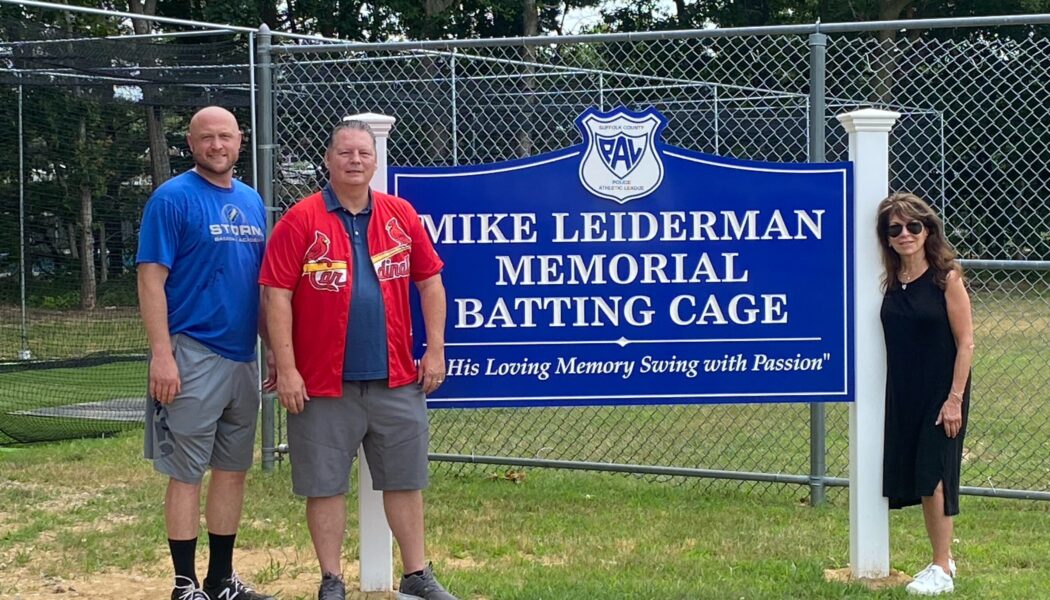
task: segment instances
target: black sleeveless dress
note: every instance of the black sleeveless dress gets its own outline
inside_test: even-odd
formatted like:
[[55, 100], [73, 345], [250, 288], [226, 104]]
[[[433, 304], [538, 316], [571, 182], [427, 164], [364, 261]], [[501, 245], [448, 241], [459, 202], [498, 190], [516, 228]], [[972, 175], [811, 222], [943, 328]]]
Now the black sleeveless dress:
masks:
[[970, 383], [968, 378], [963, 395], [963, 425], [957, 437], [949, 439], [942, 425], [935, 425], [940, 410], [950, 393], [956, 356], [956, 346], [948, 318], [944, 291], [936, 285], [931, 267], [918, 278], [904, 287], [886, 292], [881, 310], [887, 355], [885, 443], [883, 492], [893, 509], [919, 504], [922, 496], [930, 496], [939, 482], [943, 482], [946, 515], [956, 515], [959, 511], [960, 472], [964, 437], [969, 413]]

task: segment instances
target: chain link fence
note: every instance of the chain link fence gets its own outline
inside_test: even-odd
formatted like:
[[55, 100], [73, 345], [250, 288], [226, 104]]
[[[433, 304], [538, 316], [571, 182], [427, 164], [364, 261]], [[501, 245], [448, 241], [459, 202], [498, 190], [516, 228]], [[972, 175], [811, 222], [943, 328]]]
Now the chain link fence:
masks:
[[[523, 40], [321, 46], [275, 34], [278, 45], [258, 58], [272, 60], [272, 112], [259, 111], [260, 123], [273, 116], [272, 145], [267, 126], [260, 130], [259, 153], [273, 152], [273, 177], [260, 181], [280, 211], [323, 184], [322, 145], [329, 128], [344, 115], [370, 110], [399, 118], [389, 144], [392, 165], [433, 166], [490, 163], [559, 149], [580, 142], [572, 120], [588, 107], [655, 107], [670, 119], [666, 143], [742, 159], [803, 162], [821, 148], [829, 161], [847, 158], [846, 137], [834, 115], [864, 106], [890, 107], [903, 115], [891, 137], [892, 188], [918, 192], [943, 212], [952, 241], [967, 262], [977, 336], [972, 415], [962, 478], [968, 492], [1050, 498], [1050, 388], [1050, 194], [1047, 162], [1050, 49], [1045, 18], [1040, 25], [972, 28], [973, 22], [957, 22], [959, 28], [876, 33], [871, 25], [827, 26], [823, 86], [811, 89], [812, 27], [770, 28], [766, 34], [721, 31]], [[200, 105], [215, 103], [233, 108], [248, 135], [238, 174], [252, 182], [253, 33], [179, 30], [166, 35], [71, 39], [60, 24], [38, 27], [5, 13], [0, 15], [0, 112], [8, 127], [0, 131], [0, 407], [0, 444], [103, 433], [138, 424], [145, 379], [145, 340], [136, 315], [132, 265], [142, 207], [153, 185], [149, 110], [159, 116], [171, 174], [190, 166], [182, 139], [189, 116]], [[621, 471], [695, 486], [741, 485], [763, 494], [794, 493], [813, 480], [841, 486], [848, 471], [847, 405], [828, 404], [810, 440], [811, 409], [804, 404], [444, 410], [432, 412], [432, 449], [438, 470], [478, 469], [469, 462]], [[90, 263], [98, 285], [95, 309], [81, 308], [83, 272]], [[137, 414], [124, 422], [95, 412], [95, 403]], [[85, 223], [94, 236], [93, 260], [83, 258]], [[116, 17], [100, 16], [98, 31], [118, 30]], [[813, 470], [811, 440], [827, 466]], [[814, 143], [823, 121], [824, 145]]]
[[[389, 142], [390, 165], [437, 166], [485, 163], [533, 155], [580, 143], [573, 119], [588, 107], [656, 108], [669, 118], [665, 142], [710, 153], [752, 160], [805, 162], [811, 155], [810, 33], [736, 36], [701, 32], [691, 36], [624, 41], [613, 36], [566, 41], [549, 38], [500, 44], [461, 42], [303, 47], [275, 46], [273, 67], [275, 139], [279, 157], [274, 202], [282, 210], [323, 184], [323, 141], [330, 127], [347, 113], [378, 112], [398, 117]], [[969, 493], [1003, 493], [1050, 498], [1050, 418], [1045, 410], [1050, 398], [1045, 372], [1050, 366], [1050, 199], [1046, 157], [1049, 42], [1044, 31], [1029, 26], [970, 30], [911, 32], [897, 36], [863, 32], [827, 36], [824, 99], [827, 161], [847, 160], [847, 137], [834, 115], [867, 106], [886, 107], [902, 114], [891, 138], [892, 188], [922, 194], [944, 214], [950, 238], [968, 264], [978, 347], [974, 368], [973, 408], [962, 480]], [[475, 468], [464, 463], [549, 466], [621, 471], [703, 486], [725, 478], [768, 494], [784, 491], [778, 482], [809, 484], [811, 476], [841, 486], [848, 474], [848, 406], [828, 405], [823, 427], [827, 471], [812, 473], [808, 405], [753, 405], [442, 410], [432, 412], [432, 453], [450, 471]]]

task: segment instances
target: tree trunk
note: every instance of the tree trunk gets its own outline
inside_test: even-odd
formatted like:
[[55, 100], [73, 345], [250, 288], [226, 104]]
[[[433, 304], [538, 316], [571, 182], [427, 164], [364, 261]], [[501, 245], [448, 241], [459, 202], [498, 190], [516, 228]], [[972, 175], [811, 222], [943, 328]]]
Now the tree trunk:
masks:
[[[91, 310], [95, 307], [96, 288], [94, 262], [94, 241], [92, 217], [93, 212], [91, 187], [85, 182], [79, 184], [81, 241], [79, 261], [81, 265], [81, 291], [80, 304], [82, 309]], [[83, 153], [87, 145], [87, 119], [82, 113], [79, 119], [77, 146], [79, 153]]]
[[676, 18], [679, 29], [687, 29], [687, 14], [686, 16], [687, 9], [685, 0], [675, 0], [674, 2], [676, 9]]
[[108, 282], [109, 261], [109, 257], [107, 241], [107, 230], [105, 221], [101, 221], [98, 226], [99, 232], [99, 283], [104, 284]]
[[[533, 155], [534, 143], [532, 132], [532, 127], [535, 122], [535, 109], [536, 99], [534, 93], [537, 50], [535, 46], [522, 46], [522, 57], [525, 64], [522, 68], [521, 85], [523, 99], [521, 103], [522, 111], [521, 127], [518, 136], [518, 157], [527, 157]], [[522, 4], [523, 14], [523, 36], [528, 37], [537, 36], [539, 31], [539, 18], [536, 0], [523, 0]]]
[[[893, 30], [877, 31], [878, 45], [876, 49], [875, 63], [874, 100], [882, 104], [888, 104], [892, 101], [894, 84], [896, 77], [897, 58], [896, 37], [897, 32]], [[889, 21], [899, 19], [906, 8], [912, 4], [913, 0], [879, 0], [879, 21]]]
[[[296, 0], [286, 0], [286, 22], [287, 31], [293, 33], [297, 33], [299, 32], [296, 21], [297, 12], [296, 9]], [[373, 5], [373, 12], [375, 12], [375, 8]]]
[[258, 13], [262, 22], [273, 29], [280, 29], [280, 24], [278, 21], [278, 13], [276, 3], [274, 0], [258, 0], [257, 5]]
[[[144, 108], [146, 117], [149, 141], [149, 153], [151, 166], [152, 188], [155, 189], [170, 178], [171, 169], [165, 130], [163, 120], [163, 112], [161, 107], [149, 104], [157, 95], [156, 90], [147, 85], [143, 88], [144, 98], [147, 103]], [[145, 0], [144, 5], [142, 0], [129, 0], [130, 12], [151, 16], [156, 14], [157, 0]], [[149, 34], [151, 30], [151, 22], [141, 19], [133, 19], [132, 22], [135, 33], [139, 35]]]
[[81, 207], [81, 230], [82, 234], [81, 253], [81, 298], [80, 307], [85, 310], [94, 310], [96, 303], [96, 289], [94, 258], [94, 239], [92, 217], [92, 194], [90, 188], [82, 186], [80, 191]]
[[[427, 125], [427, 133], [429, 152], [434, 161], [442, 162], [450, 160], [451, 125], [450, 119], [446, 119], [443, 112], [439, 110]], [[436, 54], [429, 54], [420, 59], [427, 79], [431, 82], [426, 85], [430, 88], [429, 96], [439, 104], [446, 104], [452, 106], [451, 98], [447, 98], [441, 83], [446, 77], [453, 77], [444, 68], [447, 63]], [[425, 16], [424, 29], [424, 39], [431, 39], [439, 35], [438, 15], [451, 6], [453, 0], [425, 0], [424, 5]]]
[[67, 241], [70, 251], [70, 255], [73, 260], [80, 260], [80, 254], [79, 245], [77, 239], [77, 234], [76, 225], [73, 223], [68, 223], [66, 229], [67, 237]]
[[152, 186], [154, 190], [171, 177], [171, 169], [165, 130], [163, 120], [163, 110], [158, 106], [145, 106], [149, 139]]
[[126, 219], [121, 221], [121, 240], [120, 257], [121, 273], [124, 274], [131, 272], [126, 263], [126, 258], [125, 253], [129, 251], [133, 246], [135, 242], [136, 231], [137, 231], [135, 223]]

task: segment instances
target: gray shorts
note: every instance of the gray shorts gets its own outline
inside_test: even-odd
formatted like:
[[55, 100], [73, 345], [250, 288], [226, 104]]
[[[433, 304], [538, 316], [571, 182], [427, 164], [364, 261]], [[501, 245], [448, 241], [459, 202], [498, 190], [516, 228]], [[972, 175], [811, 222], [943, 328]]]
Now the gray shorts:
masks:
[[227, 471], [247, 471], [252, 465], [255, 433], [260, 403], [258, 369], [255, 362], [245, 363], [226, 359], [186, 335], [178, 334], [172, 337], [172, 346], [181, 381], [181, 393], [166, 407], [150, 397], [146, 401], [145, 457], [153, 461], [156, 470], [184, 483], [200, 483], [208, 466]]
[[344, 382], [342, 398], [314, 398], [307, 402], [303, 411], [297, 415], [289, 414], [287, 419], [289, 448], [294, 494], [307, 497], [328, 497], [346, 494], [349, 489], [349, 474], [359, 446], [363, 445], [375, 490], [397, 491], [426, 489], [428, 482], [428, 456], [429, 430], [425, 398], [419, 385], [414, 383], [391, 389], [384, 380], [362, 382]]

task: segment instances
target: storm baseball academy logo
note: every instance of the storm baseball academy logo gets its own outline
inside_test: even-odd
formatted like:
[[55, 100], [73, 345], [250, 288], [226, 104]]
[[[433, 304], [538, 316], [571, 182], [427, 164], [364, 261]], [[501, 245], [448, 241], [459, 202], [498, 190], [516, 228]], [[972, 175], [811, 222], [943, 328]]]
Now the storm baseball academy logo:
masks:
[[580, 180], [584, 187], [594, 195], [615, 201], [621, 204], [647, 196], [658, 188], [664, 178], [664, 168], [656, 147], [656, 142], [667, 120], [652, 107], [638, 114], [621, 107], [608, 113], [601, 112], [595, 108], [590, 108], [576, 119], [576, 123], [582, 134], [586, 148], [579, 169]]
[[[392, 248], [371, 256], [379, 281], [386, 281], [410, 276], [410, 256], [412, 239], [404, 230], [396, 218], [391, 217], [386, 223], [384, 227], [388, 236], [395, 242], [396, 246]], [[394, 258], [403, 254], [402, 258], [394, 261]]]
[[264, 241], [265, 237], [262, 228], [256, 225], [249, 224], [245, 215], [240, 208], [232, 204], [226, 204], [220, 209], [223, 222], [209, 224], [209, 232], [213, 237], [214, 241], [227, 241], [252, 243]]
[[315, 239], [305, 252], [302, 276], [308, 277], [311, 285], [319, 291], [337, 292], [347, 284], [347, 261], [333, 261], [328, 257], [331, 250], [331, 241], [326, 234], [315, 230]]

